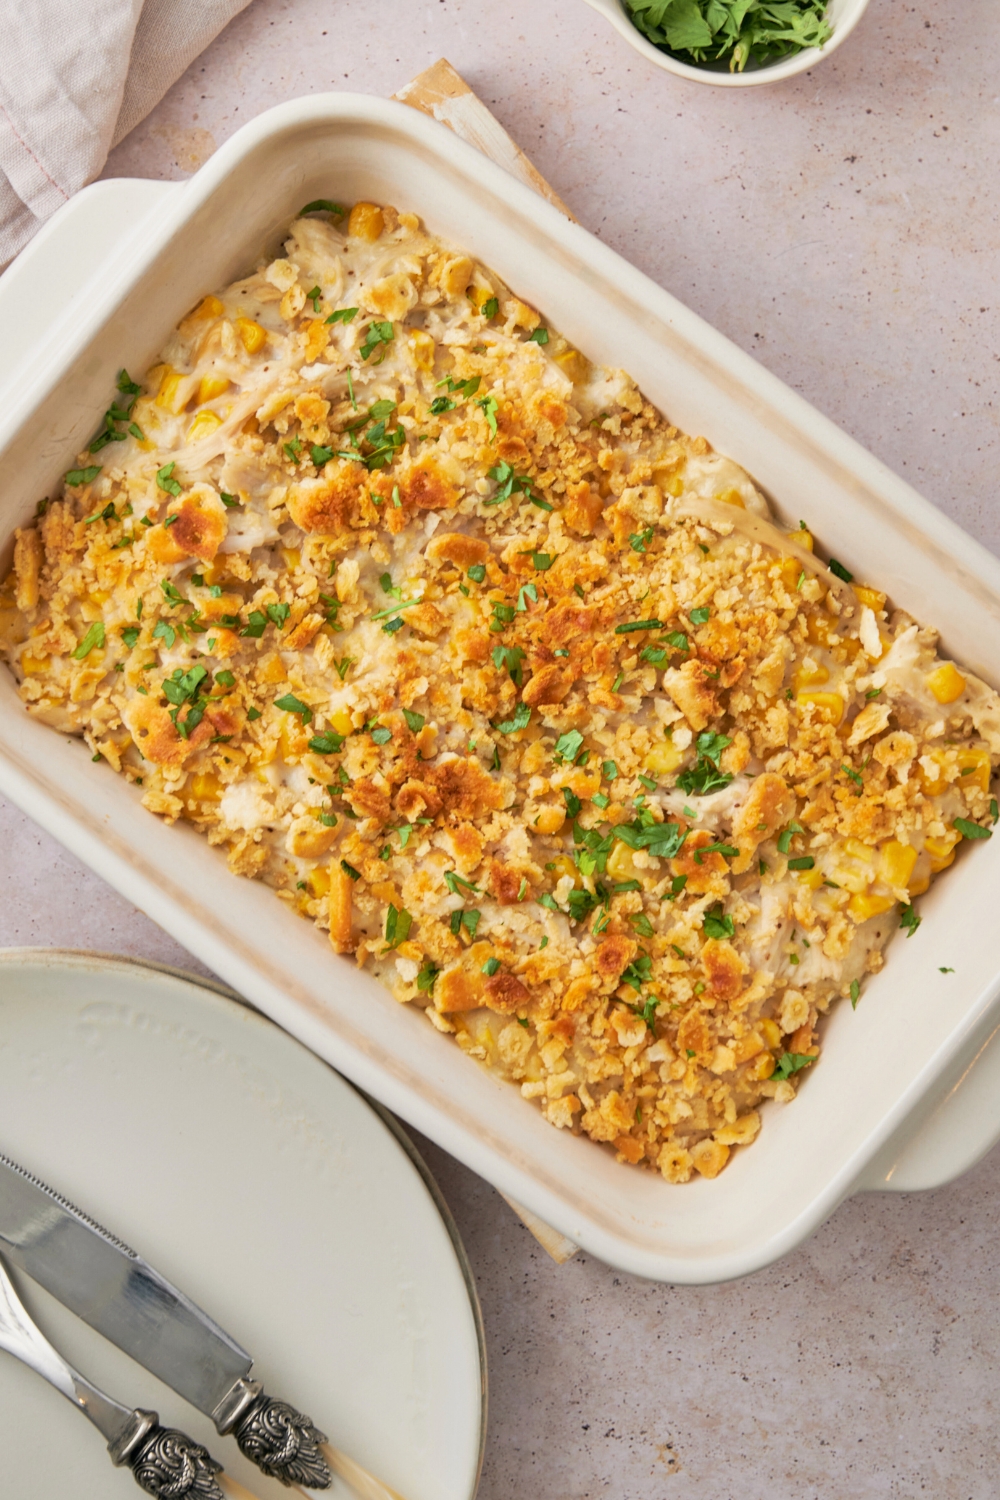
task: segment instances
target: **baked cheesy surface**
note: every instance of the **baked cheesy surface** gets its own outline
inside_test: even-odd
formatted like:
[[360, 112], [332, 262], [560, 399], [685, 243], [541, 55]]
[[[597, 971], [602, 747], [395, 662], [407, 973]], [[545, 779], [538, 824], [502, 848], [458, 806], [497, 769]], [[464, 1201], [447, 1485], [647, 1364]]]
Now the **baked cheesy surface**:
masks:
[[160, 818], [196, 823], [239, 875], [262, 880], [470, 1055], [514, 1082], [554, 1126], [587, 1135], [676, 1182], [716, 1174], [759, 1130], [761, 1100], [788, 1102], [819, 1052], [818, 1021], [838, 996], [854, 1002], [900, 920], [912, 936], [920, 922], [913, 904], [966, 838], [988, 838], [998, 810], [989, 786], [1000, 748], [1000, 700], [986, 685], [936, 653], [936, 636], [815, 553], [806, 522], [786, 533], [744, 471], [670, 425], [621, 370], [595, 368], [485, 268], [425, 233], [415, 215], [361, 203], [348, 214], [315, 204], [292, 224], [284, 255], [196, 306], [141, 383], [122, 372], [104, 424], [56, 496], [16, 538], [14, 568], [0, 596], [0, 643], [30, 715], [85, 739]]

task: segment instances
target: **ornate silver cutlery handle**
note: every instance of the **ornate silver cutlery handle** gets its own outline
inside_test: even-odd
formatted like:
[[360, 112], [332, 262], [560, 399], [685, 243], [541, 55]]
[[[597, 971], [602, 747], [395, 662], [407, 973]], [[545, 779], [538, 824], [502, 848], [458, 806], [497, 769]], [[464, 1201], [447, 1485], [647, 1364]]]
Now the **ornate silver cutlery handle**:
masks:
[[200, 1444], [179, 1431], [162, 1427], [155, 1412], [126, 1408], [85, 1379], [49, 1344], [26, 1312], [3, 1265], [0, 1260], [0, 1347], [37, 1372], [87, 1416], [106, 1439], [113, 1464], [129, 1466], [140, 1488], [161, 1500], [225, 1500], [217, 1478], [223, 1469]]

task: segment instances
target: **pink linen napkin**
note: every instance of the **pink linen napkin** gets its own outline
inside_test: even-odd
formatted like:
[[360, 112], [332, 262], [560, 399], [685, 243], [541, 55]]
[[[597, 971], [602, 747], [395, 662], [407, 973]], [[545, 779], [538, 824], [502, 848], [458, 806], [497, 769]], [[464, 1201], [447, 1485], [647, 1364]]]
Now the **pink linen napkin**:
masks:
[[148, 113], [193, 60], [250, 0], [0, 0], [0, 268], [8, 262], [57, 208], [101, 171], [109, 151]]

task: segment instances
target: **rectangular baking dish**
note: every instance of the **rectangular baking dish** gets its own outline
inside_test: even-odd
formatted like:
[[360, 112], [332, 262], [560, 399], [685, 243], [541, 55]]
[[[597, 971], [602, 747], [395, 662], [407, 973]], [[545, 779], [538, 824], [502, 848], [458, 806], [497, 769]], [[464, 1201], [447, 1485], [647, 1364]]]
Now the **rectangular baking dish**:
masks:
[[[29, 720], [5, 671], [0, 671], [0, 789], [259, 1007], [354, 1081], [502, 1189], [602, 1259], [637, 1274], [675, 1282], [708, 1282], [746, 1274], [800, 1243], [860, 1182], [904, 1123], [926, 1114], [997, 1024], [1000, 944], [990, 897], [997, 880], [1000, 840], [969, 848], [921, 903], [922, 925], [912, 940], [892, 942], [884, 972], [868, 985], [860, 1008], [838, 1006], [826, 1030], [823, 1060], [790, 1107], [767, 1106], [762, 1136], [715, 1180], [678, 1187], [616, 1163], [607, 1151], [551, 1128], [511, 1087], [486, 1074], [364, 973], [331, 953], [325, 935], [288, 911], [267, 887], [229, 877], [218, 854], [189, 826], [165, 827], [141, 807], [138, 793], [73, 741]], [[26, 362], [0, 417], [0, 563], [9, 561], [12, 529], [27, 520], [98, 424], [118, 369], [144, 370], [175, 323], [201, 295], [250, 269], [303, 203], [317, 197], [374, 198], [419, 212], [432, 231], [479, 256], [593, 359], [627, 368], [650, 398], [678, 424], [744, 464], [792, 525], [803, 516], [834, 555], [941, 632], [948, 650], [996, 685], [1000, 648], [1000, 563], [893, 474], [747, 356], [610, 250], [439, 125], [400, 105], [359, 96], [327, 95], [292, 102], [258, 117], [228, 142], [185, 187], [160, 203], [146, 233], [113, 254], [75, 297], [72, 312]]]

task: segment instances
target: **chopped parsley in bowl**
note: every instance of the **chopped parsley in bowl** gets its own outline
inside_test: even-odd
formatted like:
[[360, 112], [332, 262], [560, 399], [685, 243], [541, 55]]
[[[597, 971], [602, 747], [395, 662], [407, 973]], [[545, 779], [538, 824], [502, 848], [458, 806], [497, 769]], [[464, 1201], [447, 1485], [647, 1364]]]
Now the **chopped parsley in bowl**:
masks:
[[820, 48], [833, 34], [827, 19], [827, 0], [625, 0], [625, 8], [634, 25], [656, 46], [695, 66], [725, 66], [730, 71], [742, 72], [749, 65], [766, 65], [808, 48]]
[[774, 83], [817, 66], [847, 40], [867, 8], [868, 0], [587, 0], [588, 5], [602, 13], [634, 50], [661, 69], [696, 82], [725, 87], [749, 87]]

